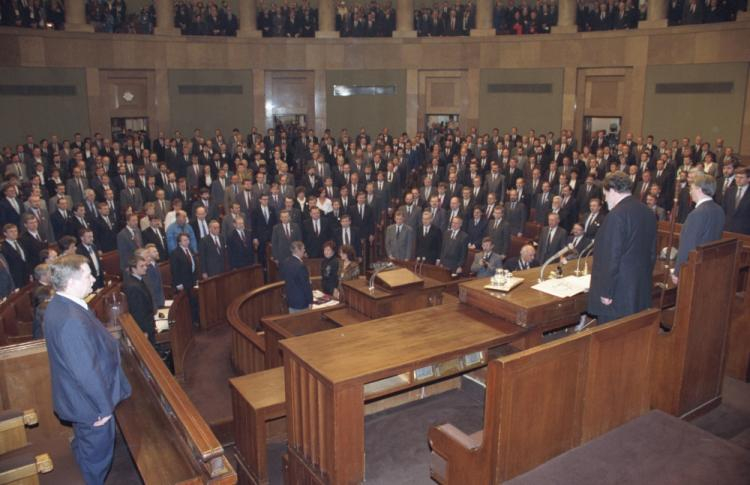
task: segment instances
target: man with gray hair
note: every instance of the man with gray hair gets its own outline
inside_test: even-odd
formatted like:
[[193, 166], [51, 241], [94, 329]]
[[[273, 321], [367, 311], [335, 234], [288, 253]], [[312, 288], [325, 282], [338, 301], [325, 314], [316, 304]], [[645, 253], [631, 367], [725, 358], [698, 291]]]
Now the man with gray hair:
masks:
[[672, 277], [673, 283], [678, 284], [681, 265], [686, 262], [690, 251], [703, 244], [721, 239], [725, 220], [725, 215], [722, 207], [713, 200], [716, 189], [716, 181], [714, 177], [699, 171], [695, 171], [692, 176], [692, 181], [689, 187], [691, 200], [696, 204], [682, 226], [679, 242], [679, 249]]
[[312, 291], [308, 269], [303, 262], [303, 258], [305, 254], [305, 246], [303, 242], [297, 240], [290, 244], [291, 255], [285, 261], [281, 262], [280, 271], [282, 278], [285, 282], [286, 296], [289, 313], [293, 313], [305, 310], [311, 307], [313, 302]]
[[94, 279], [86, 259], [78, 254], [58, 258], [51, 265], [51, 280], [56, 292], [47, 306], [44, 321], [44, 329], [49, 360], [54, 410], [60, 419], [72, 423], [74, 434], [71, 447], [86, 484], [103, 484], [111, 466], [115, 437], [114, 410], [118, 403], [130, 396], [131, 388], [121, 368], [118, 343], [88, 307], [84, 298], [91, 293]]
[[653, 270], [656, 259], [656, 220], [652, 212], [631, 194], [631, 179], [623, 172], [617, 171], [607, 174], [604, 181], [604, 193], [610, 212], [597, 232], [588, 301], [588, 313], [597, 316], [600, 324], [636, 313], [650, 307], [653, 282]]

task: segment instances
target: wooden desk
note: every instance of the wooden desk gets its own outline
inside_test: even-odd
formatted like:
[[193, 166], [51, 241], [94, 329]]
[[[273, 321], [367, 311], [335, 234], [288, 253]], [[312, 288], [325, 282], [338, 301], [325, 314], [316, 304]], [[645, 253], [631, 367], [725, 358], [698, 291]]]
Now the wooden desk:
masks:
[[[581, 313], [585, 312], [587, 307], [587, 294], [583, 293], [567, 298], [559, 298], [531, 288], [538, 282], [540, 268], [533, 268], [525, 271], [513, 272], [514, 276], [524, 278], [524, 282], [508, 293], [483, 289], [489, 283], [491, 278], [481, 278], [462, 283], [459, 287], [459, 298], [461, 302], [471, 305], [515, 323], [523, 327], [533, 327], [542, 332], [577, 323]], [[654, 269], [654, 284], [663, 282], [664, 264], [658, 260]], [[667, 298], [665, 298], [665, 307], [674, 305], [675, 287], [670, 281], [667, 288]], [[562, 269], [565, 276], [573, 275], [576, 268], [576, 261], [572, 260]], [[655, 286], [654, 291], [654, 305], [658, 306], [659, 297], [661, 290]], [[586, 258], [589, 269], [591, 268], [591, 258]], [[583, 260], [580, 265], [582, 270], [584, 265]], [[552, 269], [551, 264], [547, 269]]]
[[364, 480], [364, 400], [392, 394], [467, 371], [486, 364], [488, 350], [524, 337], [526, 332], [519, 327], [462, 303], [435, 307], [332, 330], [284, 340], [280, 344], [284, 354], [285, 383], [287, 400], [288, 454], [287, 483], [322, 483], [341, 484], [358, 483]]
[[442, 293], [448, 284], [422, 275], [423, 285], [391, 290], [376, 286], [373, 291], [369, 291], [369, 279], [362, 277], [357, 279], [343, 282], [342, 301], [352, 309], [370, 318], [379, 318], [441, 304], [442, 300]]

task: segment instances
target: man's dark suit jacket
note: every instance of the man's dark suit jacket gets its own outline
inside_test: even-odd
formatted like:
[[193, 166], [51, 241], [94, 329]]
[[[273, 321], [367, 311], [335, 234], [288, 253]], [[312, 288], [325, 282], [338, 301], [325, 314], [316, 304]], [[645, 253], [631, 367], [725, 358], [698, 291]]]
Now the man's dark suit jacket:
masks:
[[725, 230], [745, 234], [750, 234], [750, 186], [746, 187], [739, 205], [735, 207], [737, 191], [739, 187], [735, 185], [728, 190], [725, 195], [725, 201], [724, 205], [726, 212], [726, 219]]
[[[3, 196], [0, 200], [0, 226], [10, 223], [14, 224], [20, 228], [21, 219], [21, 215], [16, 211], [8, 200]], [[16, 198], [20, 210], [23, 210], [23, 202]]]
[[[580, 255], [587, 247], [590, 244], [591, 240], [584, 235], [580, 239], [578, 243], [574, 246], [575, 252], [571, 252], [566, 258], [571, 259], [575, 259], [581, 256]], [[572, 245], [576, 237], [570, 233], [565, 244]]]
[[[35, 238], [28, 232], [24, 232], [19, 239], [22, 247], [26, 255], [27, 265], [31, 272], [40, 262], [40, 251], [49, 247], [48, 243], [44, 240], [40, 241]], [[41, 233], [38, 233], [40, 238], [42, 238]]]
[[260, 248], [263, 252], [264, 250], [266, 242], [270, 241], [273, 227], [275, 226], [278, 221], [276, 216], [270, 206], [268, 208], [269, 215], [268, 222], [265, 220], [262, 209], [260, 204], [258, 204], [251, 213], [252, 227], [254, 238], [258, 239], [261, 245]]
[[372, 208], [365, 204], [364, 213], [364, 219], [360, 216], [358, 204], [349, 205], [352, 225], [357, 227], [362, 238], [367, 238], [375, 232], [375, 222]]
[[70, 211], [67, 211], [68, 219], [64, 219], [62, 215], [59, 210], [55, 210], [50, 216], [50, 221], [52, 225], [53, 229], [54, 235], [55, 240], [59, 240], [62, 236], [66, 235], [67, 220], [72, 217]]
[[313, 303], [312, 293], [312, 289], [309, 277], [309, 273], [304, 263], [294, 256], [290, 256], [281, 264], [280, 273], [285, 283], [287, 303], [290, 309], [306, 309]]
[[196, 280], [196, 274], [198, 267], [197, 256], [193, 254], [193, 259], [195, 266], [195, 271], [193, 271], [190, 259], [186, 256], [182, 247], [178, 246], [170, 255], [169, 259], [172, 284], [173, 290], [178, 291], [178, 286], [182, 285], [183, 290], [190, 291], [195, 284]]
[[95, 290], [104, 286], [103, 272], [102, 263], [97, 253], [97, 247], [92, 243], [92, 247], [94, 251], [94, 256], [98, 264], [99, 270], [97, 273], [96, 267], [89, 252], [83, 244], [78, 244], [76, 250], [76, 254], [86, 257], [89, 262], [89, 266], [92, 274], [96, 279], [93, 289]]
[[206, 274], [210, 277], [217, 275], [225, 271], [226, 243], [221, 235], [216, 236], [219, 240], [219, 245], [215, 244], [213, 237], [209, 234], [199, 241], [200, 272]]
[[246, 229], [244, 231], [244, 242], [237, 230], [233, 230], [227, 239], [227, 250], [229, 258], [229, 265], [232, 270], [252, 265], [255, 261], [255, 258], [251, 232]]
[[326, 218], [321, 217], [319, 220], [320, 224], [320, 231], [318, 235], [315, 234], [312, 219], [308, 219], [303, 222], [303, 234], [305, 247], [308, 257], [313, 258], [321, 258], [323, 251], [323, 244], [330, 239], [330, 231], [328, 221]]
[[103, 252], [107, 252], [115, 250], [117, 247], [117, 233], [116, 231], [117, 227], [113, 217], [110, 214], [109, 218], [112, 228], [110, 229], [107, 225], [103, 217], [101, 215], [92, 221], [92, 227], [94, 231], [95, 239], [98, 245]]
[[496, 228], [496, 221], [493, 219], [488, 222], [486, 235], [491, 238], [494, 246], [493, 251], [503, 256], [506, 256], [510, 246], [511, 235], [510, 228], [506, 220], [502, 219]]
[[442, 240], [442, 231], [436, 226], [431, 224], [429, 231], [425, 237], [424, 226], [420, 224], [416, 229], [416, 245], [415, 257], [420, 258], [425, 258], [426, 262], [433, 265], [440, 256]]
[[700, 245], [721, 239], [725, 220], [725, 215], [722, 207], [711, 199], [700, 204], [692, 211], [683, 225], [680, 233], [678, 254], [675, 264], [675, 275], [679, 275], [680, 267], [687, 261], [690, 250], [691, 251]]
[[149, 339], [153, 344], [155, 340], [154, 306], [151, 294], [145, 282], [141, 279], [137, 278], [128, 272], [125, 272], [123, 280], [123, 291], [127, 298], [128, 310], [142, 331], [147, 333]]
[[513, 209], [511, 201], [505, 204], [506, 209], [504, 218], [507, 222], [509, 226], [510, 235], [516, 235], [524, 232], [526, 220], [527, 210], [524, 204], [518, 201]]
[[[651, 303], [653, 269], [656, 258], [656, 222], [652, 211], [634, 197], [628, 196], [610, 211], [598, 231], [595, 244], [588, 304], [588, 311], [605, 322], [636, 313], [649, 307]], [[611, 305], [604, 305], [601, 301], [602, 297], [612, 299]]]
[[442, 266], [454, 272], [457, 268], [462, 267], [465, 261], [467, 253], [468, 236], [465, 232], [459, 231], [455, 239], [451, 238], [452, 232], [449, 228], [444, 232], [440, 258], [440, 262]]
[[163, 229], [159, 228], [158, 230], [161, 235], [161, 241], [156, 232], [151, 226], [142, 231], [142, 236], [144, 247], [148, 244], [154, 244], [159, 252], [159, 261], [166, 261], [168, 258], [168, 250], [166, 246], [166, 235]]
[[3, 241], [1, 246], [2, 253], [6, 260], [9, 266], [9, 270], [12, 276], [16, 288], [21, 288], [28, 284], [29, 282], [30, 269], [28, 263], [28, 254], [26, 257], [26, 261], [23, 260], [20, 253], [19, 253], [12, 247], [8, 241]]
[[538, 267], [540, 266], [539, 261], [535, 258], [529, 263], [528, 267], [524, 268], [520, 262], [520, 256], [505, 259], [504, 269], [511, 271], [521, 271], [527, 269]]
[[579, 221], [584, 227], [585, 231], [584, 235], [590, 239], [595, 239], [597, 232], [603, 223], [605, 218], [605, 214], [600, 210], [591, 222], [588, 228], [585, 227], [586, 222], [590, 214], [590, 212], [581, 215]]
[[[357, 257], [361, 257], [361, 245], [360, 234], [358, 228], [350, 224], [349, 231], [350, 239], [349, 243], [355, 250]], [[343, 230], [340, 226], [333, 230], [333, 239], [336, 245], [337, 251], [343, 244]]]
[[551, 242], [548, 241], [550, 228], [546, 226], [541, 229], [539, 237], [539, 243], [538, 252], [539, 260], [543, 262], [562, 249], [566, 244], [568, 233], [564, 228], [558, 225]]
[[468, 237], [468, 244], [473, 244], [477, 248], [481, 248], [481, 242], [486, 233], [487, 227], [487, 220], [481, 219], [477, 222], [473, 218], [465, 222], [465, 231]]
[[112, 415], [117, 404], [131, 395], [131, 388], [120, 366], [120, 356], [117, 342], [90, 310], [85, 309], [67, 298], [57, 294], [52, 298], [47, 307], [44, 324], [46, 343], [49, 360], [54, 409], [59, 418], [66, 421], [90, 425], [102, 417]]

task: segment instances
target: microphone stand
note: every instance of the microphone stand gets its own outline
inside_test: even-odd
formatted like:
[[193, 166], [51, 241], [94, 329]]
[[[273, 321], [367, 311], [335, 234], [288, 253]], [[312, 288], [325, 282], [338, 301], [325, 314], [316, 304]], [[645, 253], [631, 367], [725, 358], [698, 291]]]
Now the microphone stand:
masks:
[[540, 271], [540, 275], [539, 282], [544, 282], [544, 272], [549, 263], [559, 258], [573, 249], [567, 244], [565, 247], [556, 253], [546, 260], [542, 267]]
[[675, 190], [675, 196], [673, 200], [673, 209], [670, 214], [670, 226], [667, 247], [667, 260], [665, 264], [664, 279], [660, 289], [661, 289], [658, 309], [661, 311], [664, 305], [665, 295], [668, 283], [671, 275], [669, 269], [671, 257], [672, 247], [674, 239], [674, 232], [679, 208], [678, 204], [679, 200], [679, 192]]
[[[592, 249], [595, 241], [593, 239], [581, 253], [579, 255], [576, 267], [575, 273], [577, 276], [581, 276], [580, 267], [580, 262], [586, 255], [587, 251], [593, 250]], [[586, 268], [584, 268], [584, 275], [587, 273]]]

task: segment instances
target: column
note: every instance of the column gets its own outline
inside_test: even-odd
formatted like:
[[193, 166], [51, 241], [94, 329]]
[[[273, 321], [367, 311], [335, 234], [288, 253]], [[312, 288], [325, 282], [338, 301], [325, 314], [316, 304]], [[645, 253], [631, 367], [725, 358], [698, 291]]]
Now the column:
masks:
[[471, 36], [492, 36], [497, 35], [492, 25], [493, 13], [493, 0], [478, 0], [477, 4], [476, 19], [476, 28], [472, 29], [470, 33]]
[[573, 33], [577, 32], [576, 17], [577, 6], [576, 5], [576, 0], [560, 0], [558, 6], [559, 10], [558, 15], [558, 24], [552, 28], [552, 33]]
[[180, 31], [174, 25], [174, 0], [155, 0], [156, 18], [156, 26], [153, 32], [158, 35], [180, 35]]
[[84, 0], [65, 0], [64, 4], [65, 12], [65, 30], [72, 32], [94, 32], [93, 26], [86, 23], [85, 8]]
[[393, 34], [393, 37], [398, 38], [416, 37], [417, 33], [414, 29], [414, 4], [413, 0], [397, 0], [396, 22], [397, 21], [396, 29]]
[[320, 0], [318, 7], [318, 30], [316, 33], [316, 38], [338, 38], [339, 34], [335, 29], [335, 10], [333, 6], [333, 0]]
[[257, 15], [256, 0], [239, 0], [238, 10], [239, 22], [238, 37], [261, 37], [261, 33], [257, 28]]
[[638, 28], [662, 28], [667, 27], [667, 10], [668, 0], [649, 0], [648, 4], [647, 19], [645, 22], [639, 22]]

